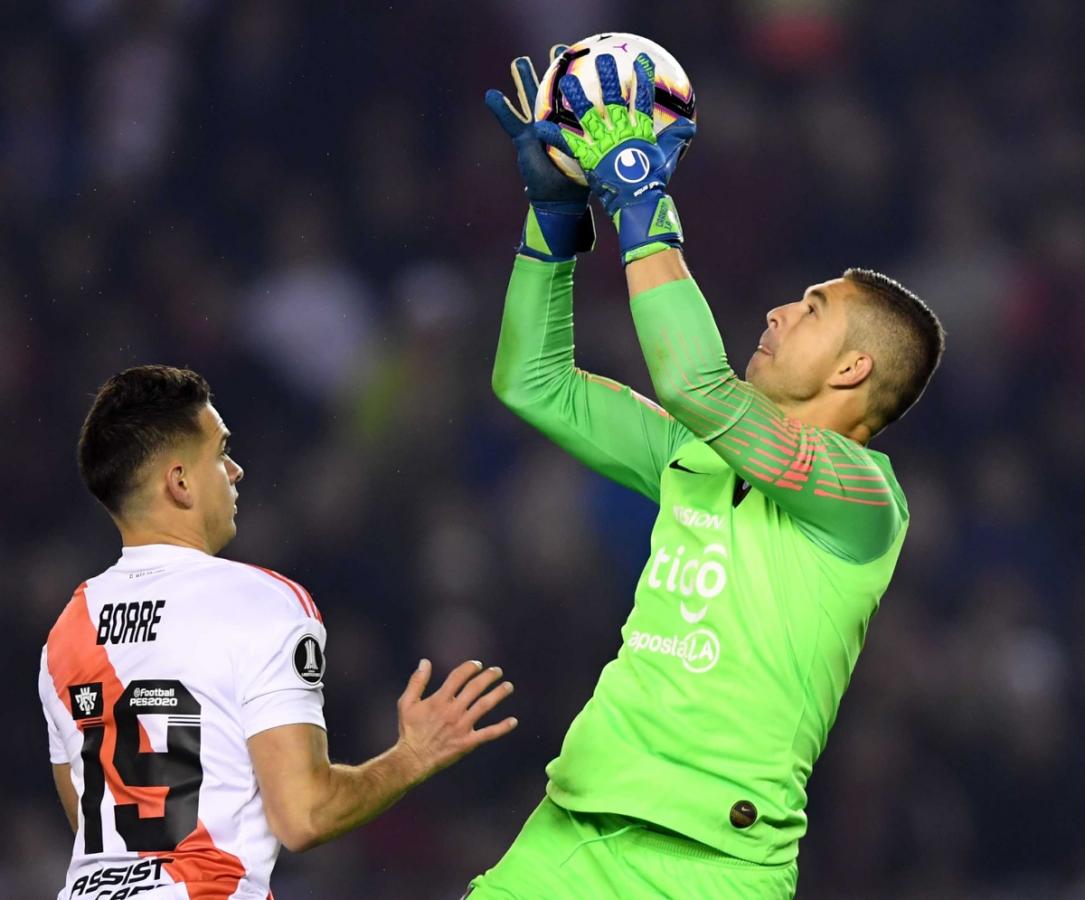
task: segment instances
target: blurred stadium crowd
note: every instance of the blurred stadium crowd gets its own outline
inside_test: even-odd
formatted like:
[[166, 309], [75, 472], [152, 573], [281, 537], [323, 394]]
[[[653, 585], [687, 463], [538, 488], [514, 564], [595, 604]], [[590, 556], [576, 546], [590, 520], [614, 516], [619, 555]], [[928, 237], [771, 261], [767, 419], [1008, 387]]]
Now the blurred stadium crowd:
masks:
[[[117, 557], [116, 533], [79, 484], [72, 451], [93, 390], [112, 372], [143, 361], [191, 365], [210, 379], [243, 466], [238, 537], [224, 554], [278, 568], [308, 585], [329, 623], [326, 715], [334, 757], [357, 762], [394, 742], [396, 697], [419, 656], [432, 656], [439, 672], [470, 656], [503, 665], [519, 689], [510, 704], [522, 727], [428, 783], [370, 826], [322, 849], [279, 859], [276, 898], [458, 898], [470, 876], [496, 860], [544, 791], [543, 768], [617, 645], [655, 512], [648, 503], [584, 471], [502, 409], [488, 385], [504, 290], [524, 208], [510, 146], [481, 103], [485, 87], [508, 87], [508, 59], [607, 28], [656, 38], [681, 60], [697, 87], [701, 130], [671, 187], [687, 226], [687, 255], [740, 368], [755, 345], [766, 310], [850, 265], [878, 267], [907, 283], [937, 309], [950, 333], [946, 361], [920, 406], [874, 445], [891, 454], [913, 509], [911, 534], [811, 788], [810, 831], [800, 854], [800, 898], [984, 900], [1085, 898], [1085, 767], [1085, 551], [1080, 513], [1085, 495], [1085, 65], [1085, 7], [1070, 0], [992, 3], [979, 0], [651, 2], [306, 3], [281, 0], [48, 0], [4, 5], [0, 92], [0, 396], [6, 433], [1, 618], [9, 652], [8, 735], [1, 748], [0, 897], [48, 897], [59, 888], [71, 840], [52, 786], [35, 684], [40, 644], [75, 585]], [[578, 363], [648, 391], [611, 233], [602, 226], [600, 245], [578, 271]]]

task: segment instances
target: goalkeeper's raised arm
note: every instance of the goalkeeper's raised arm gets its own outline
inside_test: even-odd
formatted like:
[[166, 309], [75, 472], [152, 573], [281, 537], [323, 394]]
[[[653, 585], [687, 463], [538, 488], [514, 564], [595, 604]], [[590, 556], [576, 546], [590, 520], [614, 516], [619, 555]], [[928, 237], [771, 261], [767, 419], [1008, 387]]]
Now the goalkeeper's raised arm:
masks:
[[[538, 82], [530, 61], [523, 56], [511, 63], [517, 103], [492, 89], [485, 101], [513, 141], [529, 206], [507, 295], [493, 374], [493, 389], [507, 406], [595, 471], [658, 501], [660, 474], [674, 448], [691, 437], [687, 429], [658, 406], [624, 385], [576, 368], [574, 360], [572, 299], [575, 253], [591, 250], [595, 233], [588, 203], [589, 191], [566, 178], [553, 166], [533, 128], [533, 109]], [[551, 58], [565, 48], [557, 46], [551, 50]]]

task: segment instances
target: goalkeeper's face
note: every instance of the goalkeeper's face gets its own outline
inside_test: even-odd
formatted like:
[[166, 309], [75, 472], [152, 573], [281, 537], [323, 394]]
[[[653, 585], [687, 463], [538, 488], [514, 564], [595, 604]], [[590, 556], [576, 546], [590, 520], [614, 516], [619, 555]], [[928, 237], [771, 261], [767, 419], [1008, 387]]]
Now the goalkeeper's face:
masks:
[[848, 330], [845, 297], [852, 292], [844, 279], [839, 278], [809, 287], [801, 298], [774, 308], [766, 316], [767, 326], [746, 368], [746, 379], [776, 403], [787, 405], [811, 400], [829, 387], [844, 349]]

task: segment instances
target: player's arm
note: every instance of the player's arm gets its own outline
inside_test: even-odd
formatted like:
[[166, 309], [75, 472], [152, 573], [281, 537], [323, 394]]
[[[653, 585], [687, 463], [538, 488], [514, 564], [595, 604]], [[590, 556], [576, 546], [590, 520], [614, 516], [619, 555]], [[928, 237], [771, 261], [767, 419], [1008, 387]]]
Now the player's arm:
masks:
[[626, 269], [636, 329], [659, 401], [755, 488], [764, 493], [799, 522], [811, 538], [842, 557], [861, 562], [878, 557], [890, 547], [903, 522], [883, 472], [860, 445], [835, 432], [803, 425], [790, 419], [752, 385], [740, 379], [729, 365], [720, 333], [706, 301], [687, 270], [679, 250], [670, 250], [631, 263]]
[[55, 717], [56, 693], [49, 667], [48, 654], [48, 644], [41, 651], [38, 682], [39, 697], [47, 727], [49, 752], [55, 788], [66, 816], [74, 833], [78, 828], [78, 808], [79, 798], [71, 777], [71, 768], [67, 751]]
[[462, 664], [450, 674], [442, 686], [427, 698], [422, 696], [432, 671], [429, 661], [423, 659], [399, 700], [399, 741], [386, 752], [357, 766], [330, 763], [325, 730], [313, 724], [282, 725], [250, 736], [248, 745], [270, 828], [285, 847], [296, 852], [319, 845], [373, 819], [413, 787], [481, 745], [511, 732], [518, 722], [513, 717], [476, 729], [477, 722], [512, 692], [511, 682], [500, 682], [501, 669], [484, 669], [473, 661]]
[[574, 262], [548, 263], [518, 255], [509, 285], [493, 374], [494, 392], [508, 407], [590, 468], [657, 501], [661, 474], [674, 450], [692, 437], [687, 428], [655, 404], [628, 387], [577, 368], [574, 361], [572, 296]]
[[[658, 499], [660, 474], [674, 447], [690, 438], [687, 430], [654, 404], [616, 382], [578, 370], [574, 365], [572, 305], [574, 254], [593, 248], [594, 230], [587, 189], [564, 177], [548, 159], [545, 148], [533, 130], [537, 79], [529, 58], [519, 57], [511, 66], [516, 95], [512, 101], [496, 90], [487, 91], [486, 102], [513, 143], [529, 206], [508, 291], [493, 375], [493, 389], [505, 404], [589, 467], [654, 499]], [[551, 49], [551, 60], [564, 49], [560, 44]]]
[[78, 795], [71, 778], [71, 769], [70, 764], [52, 764], [53, 778], [59, 798], [73, 833], [78, 830]]

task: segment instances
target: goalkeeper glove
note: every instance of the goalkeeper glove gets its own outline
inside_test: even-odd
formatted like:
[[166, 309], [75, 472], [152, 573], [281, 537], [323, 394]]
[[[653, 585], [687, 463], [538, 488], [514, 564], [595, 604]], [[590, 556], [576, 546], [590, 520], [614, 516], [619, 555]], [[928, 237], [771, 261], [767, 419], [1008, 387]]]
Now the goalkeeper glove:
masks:
[[577, 158], [592, 190], [617, 228], [623, 264], [683, 243], [683, 234], [675, 206], [665, 189], [681, 155], [695, 134], [696, 124], [683, 116], [656, 136], [653, 124], [654, 96], [654, 64], [643, 52], [634, 60], [635, 96], [633, 111], [623, 93], [613, 55], [601, 53], [596, 62], [607, 118], [588, 99], [578, 78], [564, 75], [558, 85], [582, 125], [584, 136], [568, 132], [549, 122], [535, 123], [534, 130], [541, 140]]
[[[590, 190], [565, 177], [550, 160], [545, 147], [533, 129], [535, 102], [538, 90], [538, 79], [529, 57], [518, 57], [510, 64], [518, 103], [514, 104], [498, 90], [490, 89], [485, 96], [485, 102], [514, 143], [518, 164], [530, 205], [517, 253], [552, 262], [570, 260], [578, 252], [591, 251], [595, 241], [594, 221], [588, 204]], [[550, 52], [551, 62], [567, 48], [563, 45], [555, 45]]]

